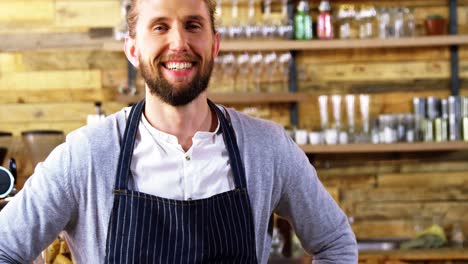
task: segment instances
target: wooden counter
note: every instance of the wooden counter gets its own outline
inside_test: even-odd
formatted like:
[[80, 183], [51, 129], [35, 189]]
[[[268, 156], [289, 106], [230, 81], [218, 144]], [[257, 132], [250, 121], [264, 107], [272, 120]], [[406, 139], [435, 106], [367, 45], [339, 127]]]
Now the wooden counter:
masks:
[[359, 254], [359, 263], [374, 263], [378, 264], [382, 263], [408, 263], [404, 261], [438, 261], [437, 263], [442, 263], [439, 261], [450, 261], [447, 263], [452, 263], [451, 261], [462, 261], [457, 263], [468, 263], [468, 248], [457, 249], [453, 248], [442, 248], [440, 249], [432, 249], [410, 250], [401, 250], [379, 251], [361, 251]]
[[[359, 264], [394, 264], [417, 263], [439, 263], [437, 264], [446, 263], [468, 263], [468, 248], [459, 249], [451, 248], [443, 248], [439, 249], [411, 250], [399, 250], [377, 251], [359, 251]], [[311, 263], [312, 259], [309, 255], [302, 258], [278, 258], [270, 259], [267, 263], [273, 264], [277, 263], [292, 264], [300, 264]]]

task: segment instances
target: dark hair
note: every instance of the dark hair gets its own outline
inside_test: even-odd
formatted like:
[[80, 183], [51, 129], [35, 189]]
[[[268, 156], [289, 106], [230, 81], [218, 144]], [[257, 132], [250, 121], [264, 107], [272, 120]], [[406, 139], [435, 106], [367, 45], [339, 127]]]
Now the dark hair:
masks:
[[[127, 20], [129, 31], [129, 36], [133, 38], [135, 38], [136, 34], [136, 26], [138, 18], [138, 3], [142, 0], [131, 0], [131, 5], [127, 15]], [[216, 3], [215, 0], [202, 0], [206, 3], [210, 19], [212, 31], [214, 33], [216, 32], [214, 20], [215, 20], [214, 15], [216, 7]]]

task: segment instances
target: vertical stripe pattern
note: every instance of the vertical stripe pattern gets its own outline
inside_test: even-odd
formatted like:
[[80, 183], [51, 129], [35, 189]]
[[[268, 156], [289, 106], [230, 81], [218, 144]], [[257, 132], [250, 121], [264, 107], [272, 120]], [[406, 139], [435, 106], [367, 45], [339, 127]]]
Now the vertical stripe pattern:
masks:
[[183, 201], [167, 199], [135, 191], [128, 189], [128, 178], [131, 177], [130, 168], [132, 154], [139, 121], [145, 101], [141, 101], [132, 108], [124, 135], [124, 139], [120, 155], [114, 191], [114, 204], [109, 222], [105, 263], [257, 263], [252, 212], [245, 182], [245, 172], [242, 164], [233, 129], [224, 115], [213, 103], [209, 102], [211, 108], [216, 111], [228, 152], [236, 189], [204, 199], [189, 201]]

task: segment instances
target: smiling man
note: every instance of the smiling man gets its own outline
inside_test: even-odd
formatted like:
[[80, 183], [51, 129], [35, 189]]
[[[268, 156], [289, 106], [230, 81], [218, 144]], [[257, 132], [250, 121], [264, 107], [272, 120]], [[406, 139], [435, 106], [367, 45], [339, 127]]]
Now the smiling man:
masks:
[[146, 98], [131, 108], [125, 108], [96, 125], [83, 127], [69, 134], [65, 143], [57, 147], [44, 162], [40, 163], [21, 191], [0, 213], [0, 263], [29, 263], [63, 230], [76, 263], [266, 263], [270, 252], [272, 214], [275, 213], [289, 220], [298, 235], [305, 250], [314, 256], [314, 263], [357, 263], [356, 241], [345, 216], [319, 181], [315, 171], [305, 155], [276, 123], [255, 119], [213, 103], [207, 99], [206, 91], [213, 66], [213, 62], [219, 51], [219, 36], [216, 32], [213, 21], [215, 5], [211, 0], [134, 0], [128, 18], [130, 33], [125, 43], [125, 53], [133, 65], [139, 69], [145, 81]]

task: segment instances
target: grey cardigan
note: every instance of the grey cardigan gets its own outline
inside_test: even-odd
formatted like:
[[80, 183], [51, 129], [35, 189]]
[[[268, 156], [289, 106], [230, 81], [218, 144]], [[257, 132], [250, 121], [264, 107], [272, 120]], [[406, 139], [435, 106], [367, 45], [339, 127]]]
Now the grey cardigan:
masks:
[[[126, 121], [124, 109], [112, 115], [96, 125], [83, 127], [69, 134], [65, 143], [57, 147], [43, 163], [39, 163], [33, 175], [29, 178], [24, 187], [16, 196], [0, 213], [0, 263], [27, 263], [33, 259], [63, 230], [72, 253], [75, 263], [99, 263], [104, 261], [108, 224], [113, 202], [113, 189], [121, 142]], [[271, 241], [271, 235], [268, 231], [268, 224], [273, 211], [289, 220], [293, 226], [305, 250], [309, 253], [315, 255], [314, 263], [357, 263], [357, 253], [356, 240], [344, 214], [321, 184], [314, 169], [301, 149], [287, 136], [282, 127], [272, 122], [253, 118], [230, 109], [229, 112], [246, 171], [247, 187], [253, 212], [258, 263], [267, 263]]]

